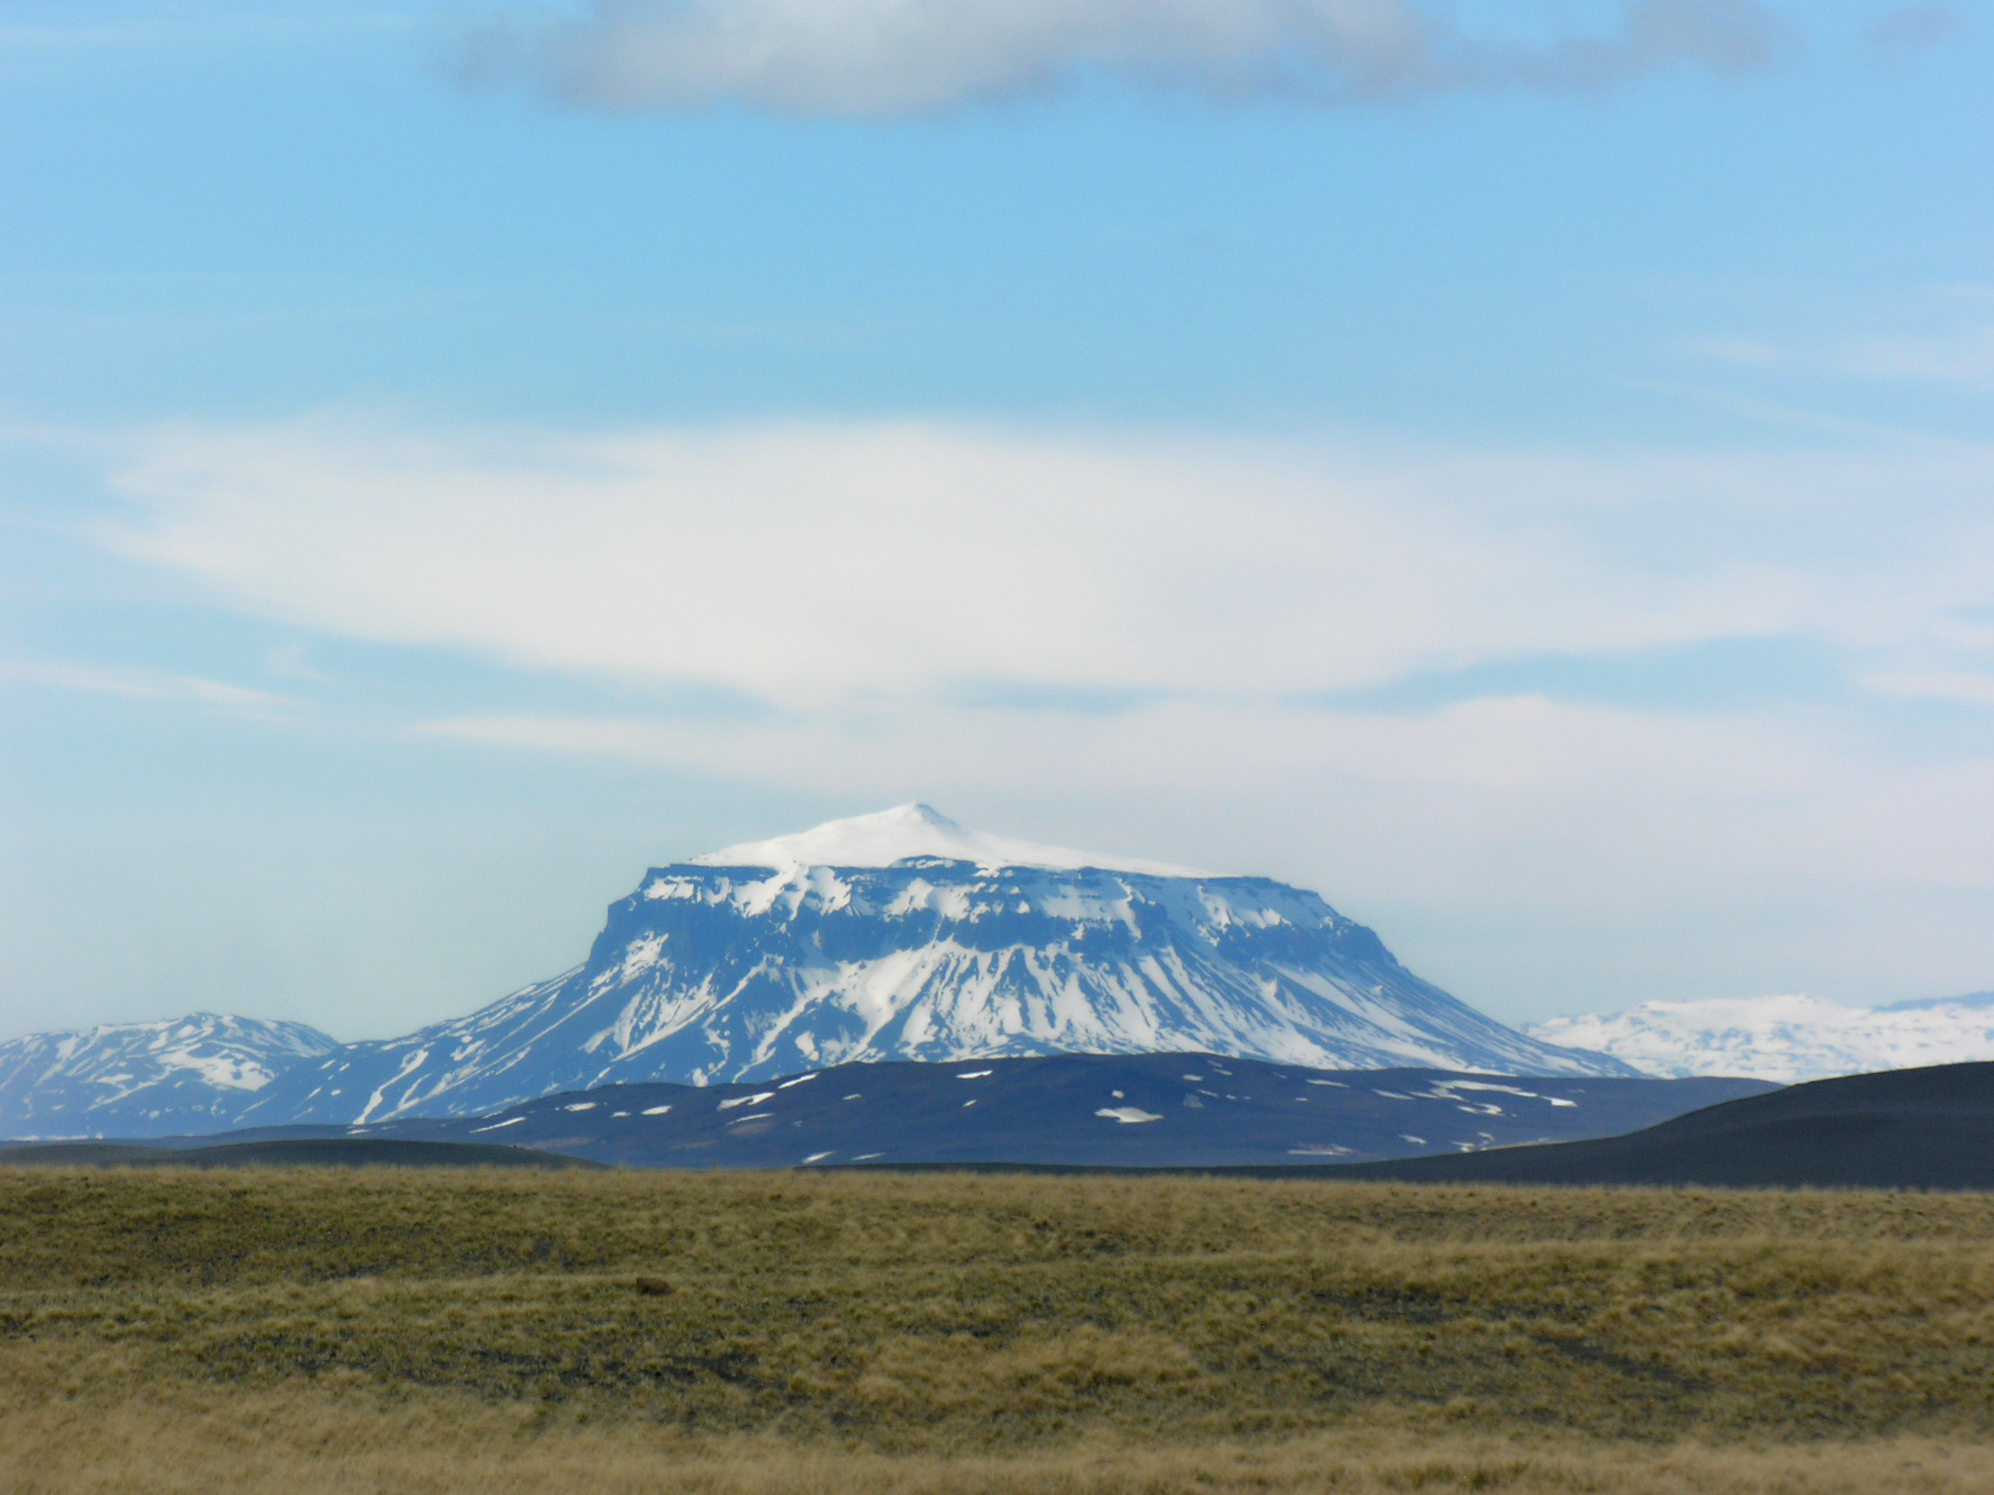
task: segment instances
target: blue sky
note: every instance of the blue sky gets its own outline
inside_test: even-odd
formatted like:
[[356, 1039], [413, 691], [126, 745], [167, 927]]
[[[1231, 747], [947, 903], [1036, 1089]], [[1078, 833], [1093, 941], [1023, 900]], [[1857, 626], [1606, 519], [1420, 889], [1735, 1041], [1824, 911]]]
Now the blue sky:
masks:
[[0, 1033], [221, 1008], [378, 1036], [461, 1011], [580, 958], [606, 904], [655, 862], [917, 797], [989, 830], [1302, 881], [1377, 929], [1412, 967], [1504, 1019], [1790, 989], [1874, 1002], [1994, 985], [1994, 16], [1966, 5], [1258, 0], [703, 0], [555, 6], [0, 2], [0, 816]]

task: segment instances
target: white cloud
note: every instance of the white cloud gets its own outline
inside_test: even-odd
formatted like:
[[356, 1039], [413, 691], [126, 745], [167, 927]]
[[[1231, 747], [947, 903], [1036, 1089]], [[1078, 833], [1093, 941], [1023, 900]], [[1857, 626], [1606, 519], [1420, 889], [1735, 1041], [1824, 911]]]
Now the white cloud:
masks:
[[947, 424], [769, 425], [602, 435], [460, 433], [425, 437], [322, 419], [260, 428], [155, 430], [135, 438], [115, 480], [138, 511], [97, 531], [116, 550], [203, 580], [230, 607], [347, 638], [469, 648], [520, 666], [745, 693], [787, 711], [907, 702], [977, 681], [1083, 691], [1274, 696], [1373, 684], [1416, 671], [1540, 653], [1597, 653], [1726, 638], [1802, 634], [1868, 650], [1924, 638], [1939, 615], [1993, 603], [1994, 519], [1982, 502], [1994, 455], [1971, 448], [1693, 458], [1651, 451], [1419, 453], [1341, 443], [1026, 432]]
[[1943, 700], [1994, 707], [1994, 672], [1949, 671], [1921, 673], [1879, 673], [1866, 676], [1862, 682], [1870, 689], [1913, 698]]
[[[667, 723], [639, 718], [491, 717], [439, 719], [426, 730], [439, 737], [807, 789], [856, 806], [917, 792], [943, 804], [1076, 805], [1068, 833], [1147, 855], [1196, 854], [1203, 865], [1284, 876], [1379, 906], [1433, 911], [1443, 903], [1540, 929], [1549, 952], [1561, 917], [1597, 936], [1600, 919], [1682, 921], [1686, 910], [1739, 922], [1789, 901], [1813, 901], [1817, 921], [1852, 920], [1875, 889], [1994, 893], [1994, 857], [1982, 829], [1994, 810], [1994, 759], [1900, 764], [1813, 720], [1678, 716], [1522, 698], [1475, 701], [1417, 716], [1298, 710], [1264, 702], [1170, 700], [1111, 717], [909, 707], [886, 719], [825, 713], [783, 723]], [[1959, 947], [1994, 957], [1994, 943], [1979, 931]], [[1653, 947], [1653, 927], [1634, 946]]]
[[636, 717], [490, 716], [439, 719], [422, 729], [432, 735], [773, 779], [787, 777], [801, 761], [821, 790], [863, 797], [936, 774], [938, 762], [966, 782], [1017, 790], [1048, 778], [1066, 791], [1095, 792], [1118, 787], [1155, 792], [1225, 778], [1292, 785], [1307, 775], [1339, 777], [1419, 791], [1523, 799], [1658, 798], [1814, 794], [1834, 788], [1845, 776], [1818, 748], [1804, 749], [1791, 731], [1727, 719], [1658, 718], [1636, 711], [1578, 706], [1529, 696], [1472, 701], [1420, 716], [1310, 710], [1270, 702], [1194, 699], [1160, 702], [1111, 717], [1065, 716], [1052, 721], [1030, 711], [960, 712], [929, 704], [908, 705], [884, 733], [879, 718], [855, 710], [784, 721], [682, 724]]
[[142, 700], [185, 701], [239, 713], [268, 718], [289, 711], [299, 704], [290, 697], [205, 678], [151, 670], [103, 667], [64, 661], [20, 660], [0, 663], [0, 684], [13, 684]]
[[[1994, 654], [1994, 451], [1907, 441], [1732, 452], [1405, 449], [1341, 439], [1258, 440], [901, 422], [576, 433], [416, 432], [330, 416], [265, 426], [157, 428], [125, 437], [112, 466], [123, 509], [93, 533], [124, 556], [171, 574], [173, 595], [285, 624], [334, 679], [315, 723], [414, 733], [448, 762], [564, 782], [640, 784], [629, 813], [679, 819], [710, 795], [838, 813], [921, 797], [1005, 833], [1291, 878], [1378, 924], [1413, 967], [1510, 1016], [1717, 990], [1807, 986], [1847, 996], [1981, 986], [1993, 956], [1994, 760], [1973, 728]], [[1531, 655], [1595, 655], [1753, 637], [1835, 656], [1872, 694], [1733, 693], [1723, 706], [1680, 711], [1634, 693], [1611, 707], [1536, 694], [1510, 670], [1478, 700], [1397, 712], [1303, 703], [1309, 693]], [[426, 657], [384, 698], [341, 676], [336, 638], [441, 647], [615, 689], [510, 688]], [[103, 673], [69, 683], [171, 693], [181, 678]], [[729, 825], [715, 844], [794, 829], [806, 815]], [[1722, 668], [1722, 649], [1680, 651], [1695, 669]]]
[[1645, 0], [1607, 5], [1603, 27], [1572, 26], [1560, 7], [1549, 38], [1479, 33], [1461, 27], [1451, 8], [1402, 0], [594, 0], [581, 20], [530, 27], [481, 26], [469, 36], [460, 65], [473, 78], [527, 69], [569, 100], [617, 109], [691, 109], [731, 101], [790, 115], [899, 116], [1059, 90], [1093, 74], [1186, 89], [1218, 99], [1279, 95], [1323, 102], [1383, 100], [1439, 91], [1591, 89], [1685, 63], [1732, 71], [1765, 65], [1784, 51], [1786, 31], [1756, 0]]

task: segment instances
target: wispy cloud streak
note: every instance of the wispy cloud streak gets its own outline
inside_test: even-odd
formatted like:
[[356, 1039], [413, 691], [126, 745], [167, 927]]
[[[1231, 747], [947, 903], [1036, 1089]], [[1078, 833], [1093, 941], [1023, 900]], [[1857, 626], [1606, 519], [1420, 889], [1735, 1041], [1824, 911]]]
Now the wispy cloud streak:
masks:
[[571, 103], [614, 110], [692, 110], [729, 102], [790, 116], [896, 117], [1062, 91], [1089, 79], [1108, 78], [1230, 101], [1276, 97], [1327, 105], [1381, 103], [1439, 92], [1590, 91], [1682, 65], [1732, 72], [1768, 66], [1791, 49], [1789, 28], [1755, 0], [1636, 0], [1611, 6], [1603, 24], [1530, 37], [1470, 31], [1442, 8], [1401, 0], [596, 0], [579, 20], [479, 25], [465, 36], [454, 61], [467, 80], [532, 78]]
[[26, 686], [152, 701], [181, 701], [259, 717], [271, 717], [294, 710], [299, 703], [287, 696], [206, 678], [151, 670], [107, 667], [56, 660], [0, 661], [0, 685]]

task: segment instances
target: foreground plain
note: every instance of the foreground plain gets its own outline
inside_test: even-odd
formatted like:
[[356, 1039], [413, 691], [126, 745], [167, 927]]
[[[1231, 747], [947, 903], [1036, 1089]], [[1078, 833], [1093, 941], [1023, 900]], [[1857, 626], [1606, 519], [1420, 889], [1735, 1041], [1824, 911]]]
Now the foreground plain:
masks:
[[12, 1491], [530, 1491], [1218, 1491], [1447, 1489], [1689, 1491], [1969, 1490], [1994, 1486], [1994, 1199], [1977, 1195], [1565, 1191], [1183, 1178], [862, 1175], [110, 1170], [0, 1172], [0, 1487]]

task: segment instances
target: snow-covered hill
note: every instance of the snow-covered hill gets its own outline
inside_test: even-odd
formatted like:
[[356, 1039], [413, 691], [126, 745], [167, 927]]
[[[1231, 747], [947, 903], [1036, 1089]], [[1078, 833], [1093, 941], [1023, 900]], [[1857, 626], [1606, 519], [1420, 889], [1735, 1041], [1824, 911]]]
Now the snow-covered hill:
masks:
[[1994, 992], [1963, 997], [1909, 1002], [1881, 1008], [1852, 1008], [1804, 995], [1644, 1004], [1617, 1014], [1565, 1017], [1530, 1026], [1528, 1033], [1544, 1042], [1603, 1052], [1657, 1076], [1733, 1075], [1793, 1083], [1862, 1072], [1994, 1059]]
[[0, 1136], [19, 1138], [96, 1136], [145, 1137], [216, 1131], [233, 1125], [242, 1108], [292, 1064], [338, 1051], [337, 1040], [303, 1025], [198, 1013], [177, 1020], [37, 1034], [0, 1043]]
[[1003, 840], [965, 829], [923, 806], [906, 806], [654, 870], [616, 906], [583, 965], [465, 1017], [397, 1039], [356, 1045], [287, 1072], [243, 1114], [248, 1125], [375, 1121], [403, 1115], [474, 1115], [554, 1092], [629, 1081], [747, 1081], [842, 1063], [886, 1059], [947, 1060], [1086, 1052], [1203, 1051], [1330, 1068], [1423, 1067], [1533, 1074], [1630, 1074], [1619, 1060], [1553, 1047], [1498, 1024], [1405, 970], [1371, 931], [1340, 916], [1317, 895], [1262, 878], [1215, 876]]

